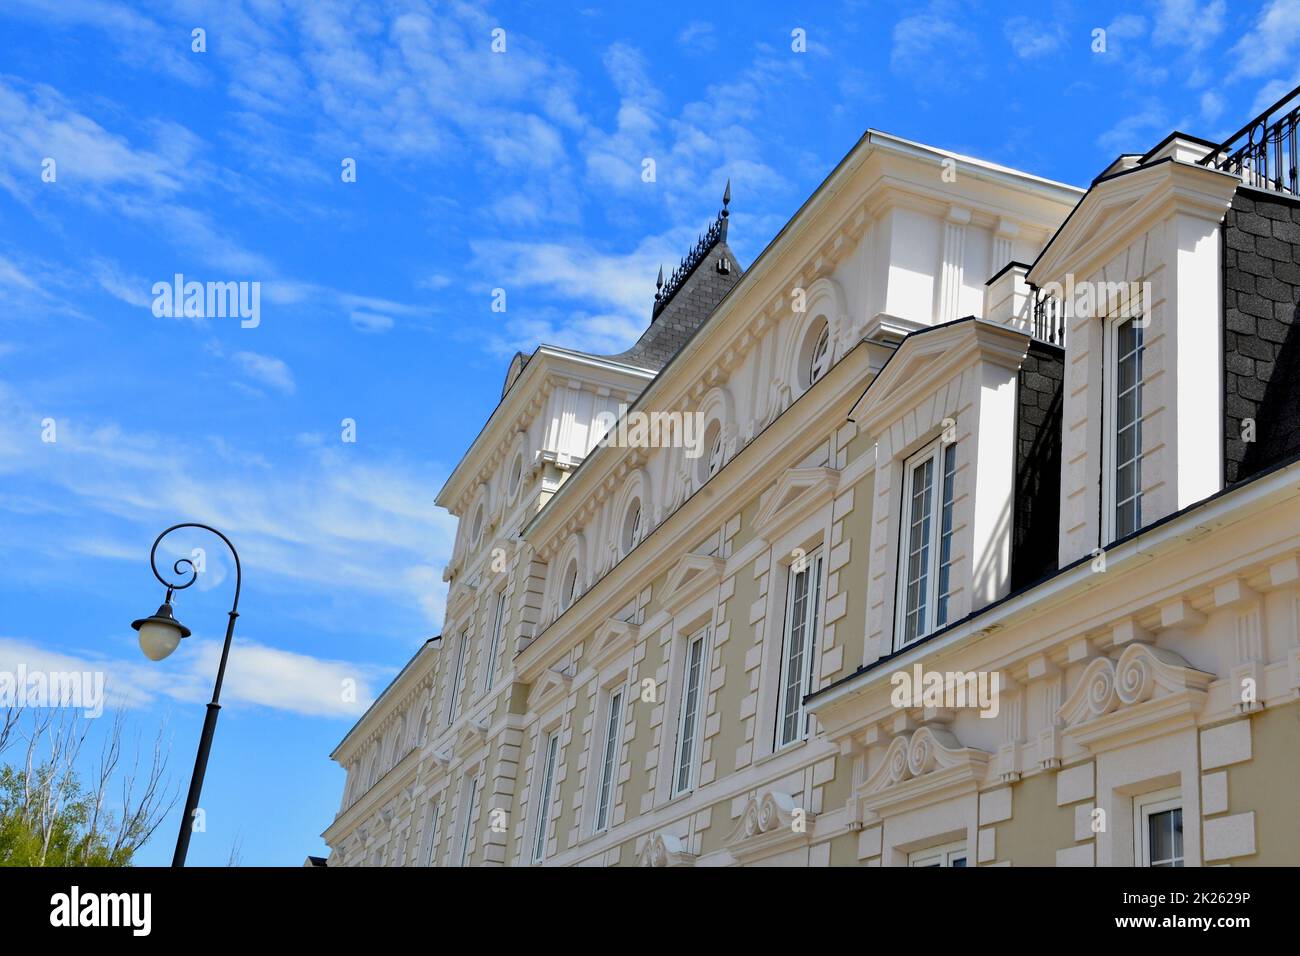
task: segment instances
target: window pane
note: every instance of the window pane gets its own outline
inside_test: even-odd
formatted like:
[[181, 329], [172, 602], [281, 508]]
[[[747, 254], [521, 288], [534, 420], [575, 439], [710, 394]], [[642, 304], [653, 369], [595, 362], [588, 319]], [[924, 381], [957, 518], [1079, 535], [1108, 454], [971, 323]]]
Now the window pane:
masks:
[[1114, 482], [1115, 536], [1122, 537], [1137, 530], [1141, 521], [1141, 457], [1142, 369], [1144, 330], [1133, 320], [1128, 320], [1118, 327], [1116, 334], [1116, 369], [1115, 424], [1113, 456]]
[[622, 707], [622, 694], [621, 690], [611, 696], [607, 723], [605, 748], [602, 763], [596, 825], [596, 830], [603, 830], [608, 824], [619, 739], [620, 718]]
[[682, 711], [677, 769], [674, 791], [679, 793], [689, 789], [692, 783], [693, 755], [698, 719], [700, 691], [703, 667], [704, 635], [690, 642], [684, 675], [685, 679], [682, 704]]
[[908, 538], [909, 550], [907, 562], [905, 640], [911, 640], [925, 633], [929, 578], [931, 511], [931, 499], [933, 488], [933, 459], [931, 458], [913, 468]]
[[1150, 865], [1154, 866], [1171, 867], [1183, 865], [1182, 831], [1182, 816], [1181, 807], [1150, 814], [1148, 818], [1148, 830]]
[[948, 604], [951, 581], [951, 561], [956, 453], [956, 444], [950, 444], [945, 449], [943, 455], [943, 474], [941, 494], [941, 502], [937, 602], [935, 621], [937, 627], [946, 624], [948, 619]]
[[546, 844], [546, 835], [558, 746], [558, 735], [553, 734], [549, 738], [546, 749], [546, 755], [542, 779], [542, 786], [538, 796], [538, 810], [533, 852], [533, 859], [536, 863], [543, 858]]

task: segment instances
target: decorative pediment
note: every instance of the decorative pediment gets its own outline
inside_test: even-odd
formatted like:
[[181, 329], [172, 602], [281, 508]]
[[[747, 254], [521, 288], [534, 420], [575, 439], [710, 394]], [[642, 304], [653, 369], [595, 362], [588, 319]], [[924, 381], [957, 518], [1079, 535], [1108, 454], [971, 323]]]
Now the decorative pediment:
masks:
[[966, 318], [953, 323], [929, 328], [908, 335], [852, 408], [849, 418], [871, 434], [879, 435], [978, 361], [1006, 368], [1018, 369], [1028, 348], [1029, 335], [1008, 326], [973, 318]]
[[810, 837], [810, 827], [816, 815], [802, 811], [791, 795], [775, 790], [750, 795], [735, 827], [724, 844], [735, 859], [743, 863], [806, 845]]
[[719, 583], [725, 562], [720, 557], [688, 553], [680, 559], [670, 572], [665, 584], [663, 602], [665, 608], [674, 615]]
[[1217, 222], [1224, 214], [1240, 181], [1227, 173], [1190, 163], [1158, 162], [1110, 176], [1095, 184], [1087, 193], [1054, 236], [1028, 274], [1028, 281], [1038, 287], [1061, 278], [1064, 273], [1089, 274], [1160, 220], [1176, 211], [1200, 215]]
[[1196, 669], [1175, 652], [1143, 643], [1129, 644], [1117, 661], [1100, 656], [1088, 664], [1073, 691], [1055, 714], [1064, 724], [1063, 734], [1094, 751], [1129, 742], [1168, 729], [1169, 724], [1192, 723], [1203, 704], [1213, 675]]
[[569, 666], [548, 668], [534, 685], [529, 694], [528, 705], [530, 710], [539, 711], [548, 709], [555, 699], [568, 693], [572, 682], [573, 674]]
[[991, 754], [976, 748], [964, 747], [949, 730], [926, 725], [909, 735], [901, 735], [893, 739], [881, 764], [859, 789], [859, 802], [862, 809], [873, 816], [926, 805], [968, 791], [974, 791], [984, 779]]
[[658, 834], [647, 839], [638, 856], [638, 865], [644, 867], [681, 867], [694, 866], [699, 855], [688, 852], [682, 839], [668, 834]]
[[599, 671], [605, 668], [623, 654], [633, 649], [639, 637], [640, 628], [637, 624], [609, 617], [597, 630], [591, 642], [591, 650], [587, 657], [589, 663]]
[[796, 523], [814, 508], [823, 505], [833, 494], [838, 485], [840, 471], [826, 467], [788, 468], [781, 476], [754, 519], [754, 529], [759, 536], [771, 540]]

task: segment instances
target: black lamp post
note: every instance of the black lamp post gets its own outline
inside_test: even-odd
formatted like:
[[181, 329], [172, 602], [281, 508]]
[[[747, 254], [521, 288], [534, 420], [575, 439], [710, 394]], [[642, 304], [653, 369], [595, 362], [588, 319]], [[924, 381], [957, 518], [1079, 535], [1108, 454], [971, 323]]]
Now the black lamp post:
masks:
[[156, 562], [156, 555], [160, 542], [171, 532], [184, 528], [196, 528], [208, 531], [220, 538], [230, 550], [235, 562], [236, 580], [233, 605], [229, 612], [227, 628], [211, 702], [208, 703], [203, 729], [172, 863], [173, 868], [184, 866], [193, 826], [193, 816], [198, 805], [220, 705], [219, 698], [233, 635], [242, 581], [240, 561], [234, 546], [224, 534], [209, 526], [197, 523], [181, 523], [169, 527], [156, 538], [150, 553], [151, 567], [155, 576], [167, 589], [164, 603], [154, 615], [131, 622], [138, 634], [142, 652], [151, 660], [162, 660], [175, 650], [181, 640], [192, 633], [175, 618], [171, 605], [172, 592], [190, 587], [197, 580], [198, 572], [189, 558], [178, 559], [173, 566], [173, 572], [179, 579], [188, 574], [188, 581], [169, 581], [160, 574]]

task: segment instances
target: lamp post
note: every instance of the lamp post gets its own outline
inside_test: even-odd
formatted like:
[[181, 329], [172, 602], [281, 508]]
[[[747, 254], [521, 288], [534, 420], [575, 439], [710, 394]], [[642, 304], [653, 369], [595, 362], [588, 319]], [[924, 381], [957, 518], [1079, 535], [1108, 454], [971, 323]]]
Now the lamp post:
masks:
[[207, 531], [219, 537], [229, 549], [234, 559], [236, 575], [235, 591], [211, 701], [207, 705], [206, 715], [172, 863], [173, 868], [184, 866], [193, 826], [193, 816], [198, 805], [220, 705], [219, 698], [233, 635], [242, 581], [242, 575], [239, 556], [230, 540], [218, 530], [204, 524], [188, 522], [171, 526], [158, 535], [151, 550], [150, 561], [154, 576], [167, 588], [164, 603], [152, 616], [134, 621], [131, 626], [138, 632], [141, 649], [150, 660], [162, 660], [174, 651], [182, 639], [192, 633], [175, 618], [171, 604], [173, 593], [191, 586], [197, 581], [198, 572], [190, 558], [180, 558], [172, 566], [173, 573], [179, 580], [188, 574], [188, 580], [168, 581], [158, 570], [156, 556], [159, 545], [168, 534], [182, 528], [195, 528]]

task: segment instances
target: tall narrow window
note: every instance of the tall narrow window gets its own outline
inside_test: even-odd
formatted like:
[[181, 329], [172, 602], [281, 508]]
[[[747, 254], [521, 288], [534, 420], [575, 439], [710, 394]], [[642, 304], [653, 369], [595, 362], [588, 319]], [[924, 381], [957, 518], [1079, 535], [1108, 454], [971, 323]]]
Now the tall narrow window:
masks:
[[936, 626], [944, 626], [948, 620], [948, 608], [952, 585], [951, 574], [955, 471], [956, 467], [956, 444], [950, 444], [943, 450], [943, 463], [942, 486], [940, 490], [941, 511], [940, 518], [936, 618]]
[[679, 717], [677, 757], [672, 791], [674, 796], [688, 791], [693, 788], [695, 781], [696, 750], [699, 733], [699, 724], [709, 630], [705, 627], [688, 641], [683, 674], [683, 689]]
[[466, 781], [467, 792], [464, 804], [464, 819], [458, 856], [458, 866], [463, 867], [468, 865], [474, 817], [477, 811], [478, 795], [478, 780], [476, 776]]
[[1135, 799], [1135, 826], [1136, 862], [1138, 866], [1159, 867], [1184, 867], [1183, 832], [1181, 797], [1176, 790]]
[[596, 832], [603, 831], [609, 826], [618, 760], [623, 697], [622, 687], [613, 691], [609, 699], [609, 710], [606, 725], [605, 743], [602, 757], [595, 827]]
[[437, 802], [431, 802], [426, 822], [424, 839], [425, 843], [424, 856], [424, 863], [426, 867], [433, 866], [439, 837], [442, 804]]
[[1141, 525], [1142, 390], [1144, 339], [1144, 330], [1137, 319], [1129, 319], [1115, 325], [1114, 414], [1115, 430], [1113, 440], [1113, 538], [1118, 539], [1137, 531]]
[[541, 862], [545, 855], [548, 821], [558, 750], [559, 733], [552, 733], [548, 738], [544, 749], [545, 757], [541, 769], [541, 786], [538, 792], [536, 821], [532, 852], [533, 863]]
[[956, 445], [936, 441], [911, 459], [905, 466], [897, 627], [901, 647], [949, 623], [950, 598], [954, 588], [951, 574], [954, 520]]
[[778, 748], [802, 739], [806, 733], [807, 717], [802, 700], [811, 689], [813, 662], [817, 644], [820, 611], [822, 554], [816, 551], [790, 567], [787, 595], [786, 624], [786, 639], [782, 663], [781, 700], [776, 744]]
[[465, 660], [469, 638], [469, 630], [468, 628], [461, 634], [457, 647], [451, 682], [449, 689], [448, 723], [449, 727], [454, 721], [459, 711], [459, 698], [464, 674]]
[[504, 589], [498, 596], [495, 607], [494, 622], [489, 643], [484, 684], [484, 692], [490, 690], [493, 686], [500, 645], [502, 638], [507, 599]]

